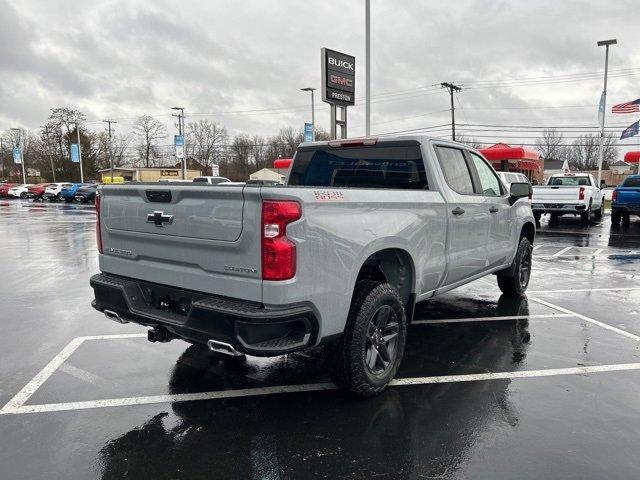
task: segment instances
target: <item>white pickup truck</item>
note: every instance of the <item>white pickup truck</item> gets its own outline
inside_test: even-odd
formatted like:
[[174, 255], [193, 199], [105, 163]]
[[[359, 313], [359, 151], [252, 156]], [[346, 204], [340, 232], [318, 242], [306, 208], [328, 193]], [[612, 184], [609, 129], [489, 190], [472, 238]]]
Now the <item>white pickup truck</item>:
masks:
[[542, 214], [549, 213], [551, 222], [556, 222], [560, 216], [568, 214], [579, 215], [583, 224], [588, 224], [593, 217], [598, 220], [602, 217], [604, 209], [604, 196], [602, 191], [596, 184], [594, 177], [589, 174], [576, 172], [578, 173], [564, 173], [552, 175], [545, 186], [533, 186], [532, 208], [536, 222], [540, 220]]

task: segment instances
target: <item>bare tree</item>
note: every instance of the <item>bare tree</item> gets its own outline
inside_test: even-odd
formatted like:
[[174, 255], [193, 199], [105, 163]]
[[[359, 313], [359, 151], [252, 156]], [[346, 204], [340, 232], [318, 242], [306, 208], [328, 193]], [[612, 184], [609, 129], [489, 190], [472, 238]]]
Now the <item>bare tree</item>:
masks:
[[[598, 169], [599, 150], [599, 144], [600, 140], [599, 135], [593, 134], [587, 134], [578, 137], [571, 146], [568, 160], [570, 167], [579, 170], [594, 170]], [[608, 169], [610, 164], [616, 162], [618, 155], [617, 138], [611, 133], [607, 133], [604, 138], [603, 149], [603, 168]]]
[[535, 140], [536, 147], [542, 158], [552, 160], [564, 160], [568, 154], [566, 146], [563, 145], [564, 138], [562, 133], [560, 133], [555, 129], [545, 129], [542, 134], [543, 135]]
[[483, 147], [481, 143], [475, 138], [471, 138], [466, 136], [463, 134], [460, 134], [456, 135], [456, 141], [467, 145], [475, 149], [480, 149]]
[[134, 125], [133, 130], [137, 143], [139, 157], [143, 162], [146, 167], [150, 167], [153, 159], [154, 165], [159, 156], [159, 152], [157, 146], [157, 142], [167, 136], [166, 128], [162, 123], [147, 115], [139, 117]]
[[206, 120], [201, 120], [195, 123], [189, 123], [187, 126], [187, 146], [188, 150], [187, 155], [194, 158], [210, 172], [210, 167], [215, 164], [219, 163], [225, 146], [228, 141], [229, 137], [225, 128], [217, 123]]

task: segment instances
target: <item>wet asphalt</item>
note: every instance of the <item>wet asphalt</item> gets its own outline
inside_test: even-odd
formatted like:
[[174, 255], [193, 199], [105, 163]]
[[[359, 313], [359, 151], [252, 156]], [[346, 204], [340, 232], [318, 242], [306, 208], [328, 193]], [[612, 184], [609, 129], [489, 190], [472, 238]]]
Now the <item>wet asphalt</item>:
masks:
[[[44, 204], [0, 199], [0, 323], [0, 407], [6, 404], [75, 338], [89, 336], [26, 398], [22, 412], [0, 414], [0, 479], [230, 478], [253, 479], [342, 478], [527, 478], [640, 478], [640, 364], [640, 321], [640, 219], [634, 219], [630, 227], [611, 230], [608, 214], [601, 222], [583, 228], [577, 219], [563, 217], [558, 225], [541, 224], [535, 245], [533, 274], [527, 297], [517, 300], [501, 296], [492, 275], [418, 306], [399, 377], [416, 384], [394, 386], [376, 398], [362, 400], [326, 387], [327, 377], [318, 350], [269, 359], [221, 361], [201, 349], [179, 341], [153, 345], [137, 334], [145, 334], [144, 327], [112, 323], [89, 307], [93, 295], [87, 281], [97, 270], [93, 208], [84, 205]], [[576, 373], [575, 369], [614, 365], [613, 370]], [[291, 385], [290, 393], [273, 393], [271, 386]], [[488, 378], [489, 373], [513, 372], [499, 378]], [[183, 396], [203, 392], [206, 400]], [[210, 398], [220, 391], [228, 398]]]

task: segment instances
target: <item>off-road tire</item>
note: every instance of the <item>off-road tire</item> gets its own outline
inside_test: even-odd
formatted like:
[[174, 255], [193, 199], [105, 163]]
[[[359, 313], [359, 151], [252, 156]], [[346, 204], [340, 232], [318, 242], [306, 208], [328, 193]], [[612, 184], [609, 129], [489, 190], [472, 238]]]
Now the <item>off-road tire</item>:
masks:
[[627, 213], [622, 215], [622, 225], [626, 227], [628, 227], [630, 224], [630, 215]]
[[559, 215], [551, 212], [549, 222], [551, 224], [557, 224], [559, 221]]
[[580, 218], [582, 226], [587, 226], [589, 225], [591, 220], [592, 204], [590, 203], [586, 211], [585, 212], [580, 214]]
[[612, 226], [619, 226], [621, 222], [621, 217], [622, 219], [621, 213], [617, 211], [612, 211], [611, 216], [611, 222]]
[[[325, 348], [325, 358], [333, 382], [338, 386], [350, 392], [367, 397], [379, 394], [386, 388], [395, 375], [402, 359], [406, 340], [406, 330], [407, 324], [405, 310], [397, 290], [388, 284], [374, 281], [361, 281], [356, 286], [344, 333], [338, 341], [328, 344]], [[389, 320], [397, 322], [397, 333], [394, 353], [387, 367], [379, 374], [374, 374], [367, 365], [368, 339], [370, 323], [383, 307], [389, 314]]]
[[536, 224], [540, 224], [540, 222], [542, 214], [541, 212], [534, 212], [533, 214]]
[[[512, 264], [510, 267], [497, 273], [497, 282], [500, 289], [504, 294], [514, 296], [523, 295], [528, 286], [530, 278], [532, 258], [532, 247], [529, 241], [526, 237], [521, 237], [517, 251]], [[523, 272], [523, 270], [528, 270], [528, 272]]]

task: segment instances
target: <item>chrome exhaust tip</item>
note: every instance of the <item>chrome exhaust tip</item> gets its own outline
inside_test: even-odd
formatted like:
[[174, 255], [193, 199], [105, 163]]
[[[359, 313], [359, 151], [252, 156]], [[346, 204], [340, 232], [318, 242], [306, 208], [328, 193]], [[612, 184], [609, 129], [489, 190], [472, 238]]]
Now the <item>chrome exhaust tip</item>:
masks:
[[214, 352], [236, 357], [244, 354], [239, 352], [230, 344], [211, 339], [206, 343], [209, 349]]
[[124, 324], [129, 323], [129, 321], [122, 319], [116, 312], [109, 310], [105, 309], [103, 313], [108, 319], [115, 321], [119, 323]]

